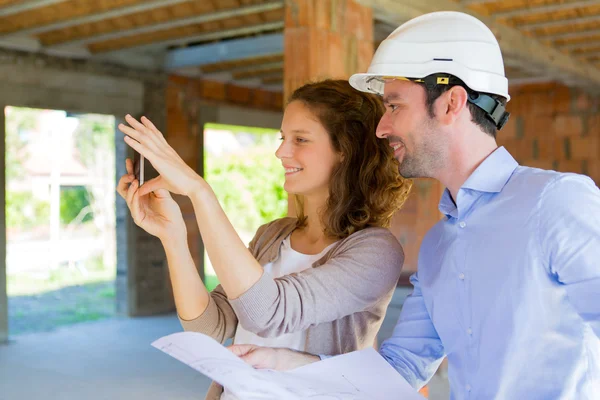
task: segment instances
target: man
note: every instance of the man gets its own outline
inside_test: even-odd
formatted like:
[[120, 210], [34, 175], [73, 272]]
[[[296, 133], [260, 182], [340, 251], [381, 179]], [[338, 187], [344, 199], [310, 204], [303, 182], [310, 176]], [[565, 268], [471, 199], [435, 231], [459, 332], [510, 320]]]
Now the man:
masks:
[[[508, 118], [504, 105], [509, 98], [500, 49], [493, 33], [480, 21], [463, 13], [441, 12], [419, 16], [398, 28], [379, 47], [367, 73], [354, 75], [349, 80], [357, 90], [381, 93], [387, 110], [378, 127], [377, 136], [388, 139], [395, 152], [403, 177], [433, 177], [447, 187], [438, 207], [445, 217], [426, 234], [419, 253], [418, 272], [410, 278], [415, 289], [405, 302], [393, 336], [382, 344], [380, 354], [416, 389], [427, 383], [445, 355], [448, 359], [452, 399], [597, 399], [600, 395], [600, 192], [591, 179], [581, 175], [567, 174], [519, 166], [505, 148], [496, 146], [495, 135]], [[285, 369], [316, 361], [319, 357], [277, 349], [234, 347], [234, 351], [255, 366]]]

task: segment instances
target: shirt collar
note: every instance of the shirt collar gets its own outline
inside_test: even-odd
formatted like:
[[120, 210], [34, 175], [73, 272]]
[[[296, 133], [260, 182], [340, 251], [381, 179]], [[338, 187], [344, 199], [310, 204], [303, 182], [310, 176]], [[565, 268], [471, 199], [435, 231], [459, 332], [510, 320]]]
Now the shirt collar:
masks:
[[[480, 192], [498, 193], [502, 190], [519, 164], [503, 146], [498, 148], [483, 161], [469, 177], [460, 189], [469, 189]], [[439, 204], [439, 210], [444, 214], [450, 216], [456, 216], [457, 206], [452, 198], [448, 189], [446, 187]]]
[[469, 177], [466, 182], [462, 185], [461, 189], [470, 189], [483, 192], [498, 193], [503, 189], [518, 165], [516, 161], [503, 146], [498, 148], [483, 161]]

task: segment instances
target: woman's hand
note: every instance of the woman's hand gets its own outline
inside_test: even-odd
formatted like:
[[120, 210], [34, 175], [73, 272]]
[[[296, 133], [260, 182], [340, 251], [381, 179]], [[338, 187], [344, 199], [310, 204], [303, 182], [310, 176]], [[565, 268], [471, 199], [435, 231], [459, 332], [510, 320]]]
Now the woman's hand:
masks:
[[297, 368], [311, 363], [320, 361], [320, 357], [310, 354], [286, 348], [275, 348], [252, 345], [232, 345], [227, 348], [248, 364], [257, 369], [270, 369], [283, 371]]
[[167, 142], [161, 132], [145, 117], [141, 117], [141, 123], [128, 114], [125, 119], [132, 127], [119, 123], [119, 129], [126, 135], [124, 139], [126, 143], [143, 156], [150, 162], [160, 175], [155, 178], [144, 183], [140, 189], [140, 197], [158, 189], [165, 189], [170, 192], [187, 196], [208, 185], [192, 168], [190, 168]]
[[[139, 226], [147, 232], [163, 241], [167, 239], [181, 238], [186, 239], [187, 232], [184, 220], [180, 209], [178, 205], [167, 190], [163, 189], [157, 189], [152, 192], [142, 195], [139, 187], [139, 183], [135, 178], [133, 174], [133, 164], [130, 159], [126, 159], [126, 166], [127, 174], [122, 176], [119, 181], [117, 187], [117, 192], [125, 199], [134, 221]], [[145, 183], [142, 188], [146, 186]]]

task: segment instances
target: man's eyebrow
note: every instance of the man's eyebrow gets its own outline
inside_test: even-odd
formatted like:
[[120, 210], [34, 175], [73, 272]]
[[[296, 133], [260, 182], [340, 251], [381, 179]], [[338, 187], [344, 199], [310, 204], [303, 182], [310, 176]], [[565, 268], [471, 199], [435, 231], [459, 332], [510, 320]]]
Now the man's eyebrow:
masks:
[[383, 102], [387, 104], [388, 103], [395, 100], [399, 100], [402, 99], [402, 96], [397, 93], [391, 93], [383, 96]]

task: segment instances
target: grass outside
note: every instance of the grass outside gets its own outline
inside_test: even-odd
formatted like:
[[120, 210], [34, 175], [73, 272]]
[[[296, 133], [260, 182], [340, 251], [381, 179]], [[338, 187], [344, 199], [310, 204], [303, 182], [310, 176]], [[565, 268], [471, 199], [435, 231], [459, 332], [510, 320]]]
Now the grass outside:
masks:
[[116, 316], [115, 297], [115, 281], [106, 281], [66, 287], [60, 289], [32, 295], [8, 297], [9, 329], [11, 335], [17, 335], [27, 333], [50, 331], [62, 326], [114, 317]]
[[51, 331], [56, 328], [77, 323], [115, 317], [116, 313], [115, 296], [115, 270], [103, 267], [101, 258], [97, 257], [87, 261], [78, 268], [65, 266], [45, 273], [37, 272], [21, 272], [16, 274], [7, 275], [8, 293], [9, 330], [11, 335], [17, 335], [27, 333]]
[[7, 289], [9, 297], [14, 296], [34, 295], [56, 290], [69, 286], [73, 286], [97, 283], [110, 281], [115, 279], [116, 273], [115, 268], [105, 268], [100, 257], [96, 257], [89, 260], [84, 264], [77, 267], [72, 267], [64, 266], [51, 271], [28, 271], [15, 273], [7, 275]]

